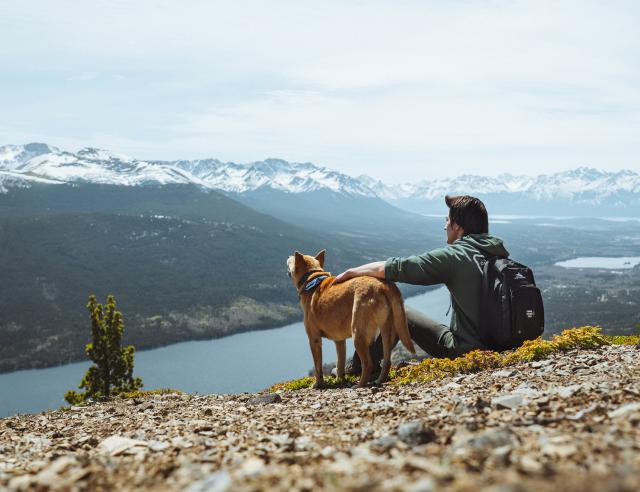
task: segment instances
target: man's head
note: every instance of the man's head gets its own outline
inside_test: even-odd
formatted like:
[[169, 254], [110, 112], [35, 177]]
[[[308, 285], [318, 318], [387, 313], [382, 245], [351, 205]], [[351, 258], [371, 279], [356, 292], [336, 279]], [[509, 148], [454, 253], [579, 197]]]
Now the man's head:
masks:
[[449, 213], [447, 219], [445, 229], [447, 233], [447, 243], [450, 244], [464, 235], [469, 234], [475, 234], [488, 233], [488, 215], [485, 207], [482, 201], [477, 198], [468, 195], [454, 196], [446, 195], [445, 201], [449, 209]]

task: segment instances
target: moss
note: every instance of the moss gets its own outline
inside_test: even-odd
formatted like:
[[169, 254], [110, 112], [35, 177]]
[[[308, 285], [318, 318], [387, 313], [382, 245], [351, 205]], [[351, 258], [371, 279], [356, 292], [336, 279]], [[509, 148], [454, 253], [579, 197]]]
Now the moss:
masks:
[[[269, 392], [284, 391], [293, 391], [302, 389], [311, 388], [315, 382], [315, 377], [306, 377], [299, 379], [275, 384], [269, 388]], [[324, 377], [324, 383], [326, 388], [334, 388], [349, 387], [357, 382], [358, 378], [355, 376], [348, 375], [342, 380], [341, 380], [334, 376], [328, 376]]]
[[147, 390], [137, 390], [132, 392], [122, 393], [117, 396], [119, 398], [125, 399], [138, 398], [142, 398], [151, 395], [176, 394], [181, 395], [185, 393], [177, 389], [167, 388], [159, 388], [161, 389]]
[[[601, 334], [601, 327], [589, 326], [566, 329], [549, 340], [538, 339], [525, 341], [523, 345], [513, 350], [500, 353], [489, 351], [475, 350], [453, 360], [432, 358], [426, 359], [417, 364], [390, 371], [390, 384], [400, 385], [417, 382], [427, 382], [459, 374], [475, 373], [484, 370], [515, 365], [519, 363], [543, 359], [552, 354], [577, 349], [592, 349], [606, 345], [635, 345], [640, 346], [640, 335], [626, 336], [612, 336]], [[277, 384], [271, 387], [269, 391], [276, 391], [280, 390], [289, 391], [312, 387], [315, 379], [310, 377], [300, 379]], [[331, 387], [338, 387], [345, 385], [332, 378], [325, 378], [326, 386]], [[352, 377], [351, 382], [356, 382], [358, 378]]]

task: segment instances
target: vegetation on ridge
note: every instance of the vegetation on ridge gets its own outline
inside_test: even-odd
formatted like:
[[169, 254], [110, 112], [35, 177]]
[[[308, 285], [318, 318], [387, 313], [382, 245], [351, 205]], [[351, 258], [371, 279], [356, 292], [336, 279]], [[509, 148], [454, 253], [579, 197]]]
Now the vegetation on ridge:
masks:
[[[416, 382], [427, 382], [459, 374], [465, 374], [515, 365], [519, 363], [543, 359], [554, 353], [563, 352], [575, 349], [592, 349], [607, 345], [635, 345], [640, 346], [640, 335], [620, 336], [603, 335], [600, 327], [586, 326], [577, 328], [567, 329], [547, 340], [540, 338], [533, 340], [527, 341], [519, 348], [501, 353], [489, 351], [475, 350], [455, 359], [448, 359], [428, 358], [415, 365], [410, 365], [390, 372], [390, 384], [401, 385]], [[312, 377], [306, 377], [296, 380], [275, 384], [269, 390], [273, 392], [281, 390], [288, 391], [310, 388], [316, 380]], [[346, 383], [334, 377], [325, 378], [325, 384], [329, 387], [339, 387]], [[356, 382], [355, 376], [352, 382]]]

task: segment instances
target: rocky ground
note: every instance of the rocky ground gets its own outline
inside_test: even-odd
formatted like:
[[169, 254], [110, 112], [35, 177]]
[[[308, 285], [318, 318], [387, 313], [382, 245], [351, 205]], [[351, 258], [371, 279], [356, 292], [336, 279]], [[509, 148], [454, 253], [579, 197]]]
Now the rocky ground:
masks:
[[504, 492], [534, 490], [593, 490], [640, 491], [640, 352], [636, 347], [610, 346], [595, 350], [570, 352], [511, 368], [455, 377], [428, 384], [359, 389], [315, 390], [259, 395], [154, 395], [34, 415], [21, 415], [0, 420], [0, 490], [186, 490], [191, 492], [234, 490], [389, 490], [428, 491], [441, 489]]

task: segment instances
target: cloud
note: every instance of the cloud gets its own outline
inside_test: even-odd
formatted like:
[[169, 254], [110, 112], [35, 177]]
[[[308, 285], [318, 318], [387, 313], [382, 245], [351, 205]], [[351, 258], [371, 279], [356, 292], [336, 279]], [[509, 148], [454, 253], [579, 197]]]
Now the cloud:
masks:
[[[607, 167], [638, 166], [640, 123], [640, 73], [639, 2], [617, 1], [615, 9], [598, 1], [436, 1], [282, 2], [276, 3], [191, 1], [187, 5], [157, 0], [76, 2], [60, 0], [54, 9], [45, 1], [27, 0], [7, 6], [0, 22], [0, 50], [8, 76], [0, 79], [0, 103], [9, 122], [20, 122], [20, 132], [55, 136], [149, 157], [211, 156], [244, 161], [276, 156], [334, 166], [356, 174], [366, 172], [390, 179], [423, 175], [425, 166], [437, 174], [460, 174], [477, 168], [488, 174], [530, 167], [543, 171], [579, 164]], [[101, 83], [54, 85], [56, 79], [78, 82], [97, 80]], [[64, 114], [64, 130], [56, 123], [58, 114]]]
[[67, 77], [68, 82], [69, 81], [89, 81], [94, 80], [99, 77], [97, 76], [100, 75], [96, 72], [83, 72], [78, 74]]

